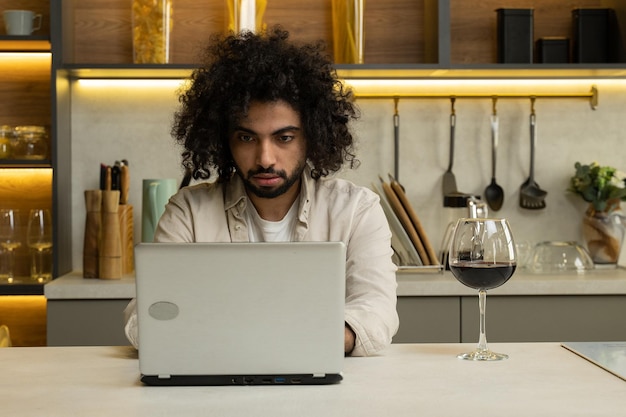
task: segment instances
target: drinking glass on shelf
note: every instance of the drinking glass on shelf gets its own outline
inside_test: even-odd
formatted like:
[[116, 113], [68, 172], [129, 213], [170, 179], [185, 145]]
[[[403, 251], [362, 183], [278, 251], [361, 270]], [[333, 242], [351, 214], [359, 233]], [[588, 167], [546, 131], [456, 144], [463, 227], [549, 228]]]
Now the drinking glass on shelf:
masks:
[[14, 283], [15, 278], [15, 255], [14, 251], [21, 246], [20, 229], [20, 217], [19, 210], [15, 209], [0, 209], [0, 247], [1, 251], [0, 266], [0, 282]]
[[480, 330], [478, 346], [474, 351], [457, 355], [462, 359], [480, 361], [489, 361], [506, 359], [509, 355], [493, 352], [488, 349], [485, 326], [486, 291], [505, 284], [513, 274], [516, 268], [516, 253], [514, 240], [507, 219], [463, 218], [457, 221], [451, 242], [449, 256], [450, 270], [458, 281], [471, 288], [477, 289], [479, 293]]
[[27, 243], [30, 249], [31, 255], [31, 279], [37, 282], [42, 283], [50, 281], [52, 277], [52, 229], [51, 216], [49, 210], [45, 209], [32, 209], [30, 211], [27, 234]]

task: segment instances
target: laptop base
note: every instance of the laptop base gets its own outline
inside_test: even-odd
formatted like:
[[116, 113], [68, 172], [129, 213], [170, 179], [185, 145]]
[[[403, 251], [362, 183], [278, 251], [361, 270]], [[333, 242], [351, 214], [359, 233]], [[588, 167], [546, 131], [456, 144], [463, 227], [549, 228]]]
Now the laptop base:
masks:
[[315, 376], [312, 374], [289, 374], [287, 375], [255, 375], [251, 376], [239, 375], [178, 375], [165, 378], [154, 375], [141, 375], [141, 382], [147, 385], [158, 386], [208, 386], [241, 385], [326, 385], [339, 383], [343, 378], [341, 374], [328, 374], [321, 376]]

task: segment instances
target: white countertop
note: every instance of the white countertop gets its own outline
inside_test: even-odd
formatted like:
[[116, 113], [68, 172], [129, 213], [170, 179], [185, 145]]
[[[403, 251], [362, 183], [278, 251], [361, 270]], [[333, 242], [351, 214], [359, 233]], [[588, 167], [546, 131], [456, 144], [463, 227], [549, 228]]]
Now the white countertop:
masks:
[[[618, 268], [611, 269], [597, 269], [580, 274], [534, 274], [523, 271], [517, 271], [505, 285], [489, 291], [489, 295], [626, 295], [626, 269]], [[463, 285], [457, 281], [448, 270], [441, 274], [421, 274], [398, 272], [397, 277], [398, 287], [397, 292], [398, 296], [455, 296], [476, 295], [477, 291]]]
[[[526, 273], [519, 271], [504, 285], [489, 292], [490, 295], [626, 295], [626, 269], [619, 268], [615, 269], [599, 269], [580, 274], [566, 274], [542, 275]], [[74, 272], [58, 278], [44, 286], [44, 294], [49, 300], [62, 299], [129, 299], [135, 297], [135, 284], [133, 275], [117, 280], [84, 279], [81, 272]], [[454, 279], [450, 272], [446, 271], [442, 274], [436, 273], [420, 274], [400, 271], [397, 275], [398, 288], [397, 292], [398, 296], [457, 296], [476, 295], [476, 291], [464, 286]]]
[[59, 299], [130, 299], [135, 297], [135, 281], [134, 276], [125, 276], [117, 280], [109, 280], [93, 278], [83, 278], [82, 271], [70, 273], [57, 278], [48, 283], [44, 287], [44, 294], [48, 300]]
[[290, 416], [358, 416], [362, 417], [447, 416], [513, 417], [564, 416], [622, 416], [626, 414], [626, 382], [555, 343], [516, 343], [512, 344], [491, 344], [493, 349], [511, 355], [508, 360], [495, 363], [479, 363], [460, 361], [455, 354], [475, 347], [467, 344], [394, 344], [378, 357], [345, 358], [344, 379], [340, 384], [325, 386], [236, 386], [214, 387], [147, 387], [140, 383], [136, 351], [128, 347], [45, 347], [0, 349], [0, 365], [3, 375], [0, 385], [3, 394], [1, 407], [2, 415], [26, 417], [107, 416], [189, 416], [210, 415], [223, 417], [253, 415]]

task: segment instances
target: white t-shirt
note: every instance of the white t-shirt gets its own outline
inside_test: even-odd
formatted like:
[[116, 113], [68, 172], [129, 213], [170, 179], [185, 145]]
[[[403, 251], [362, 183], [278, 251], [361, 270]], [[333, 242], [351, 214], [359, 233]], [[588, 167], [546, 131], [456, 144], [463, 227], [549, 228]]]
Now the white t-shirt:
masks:
[[294, 241], [294, 234], [297, 217], [297, 200], [291, 207], [283, 219], [279, 221], [269, 221], [261, 218], [253, 205], [250, 203], [246, 212], [246, 220], [249, 226], [248, 231], [250, 242], [275, 242]]

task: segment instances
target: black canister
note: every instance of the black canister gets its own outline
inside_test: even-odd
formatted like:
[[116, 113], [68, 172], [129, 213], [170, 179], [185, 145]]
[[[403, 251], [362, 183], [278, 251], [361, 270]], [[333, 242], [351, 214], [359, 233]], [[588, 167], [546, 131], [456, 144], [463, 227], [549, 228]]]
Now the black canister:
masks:
[[497, 39], [498, 63], [505, 63], [528, 64], [533, 63], [533, 17], [534, 9], [507, 9], [501, 8], [496, 10], [497, 14]]

